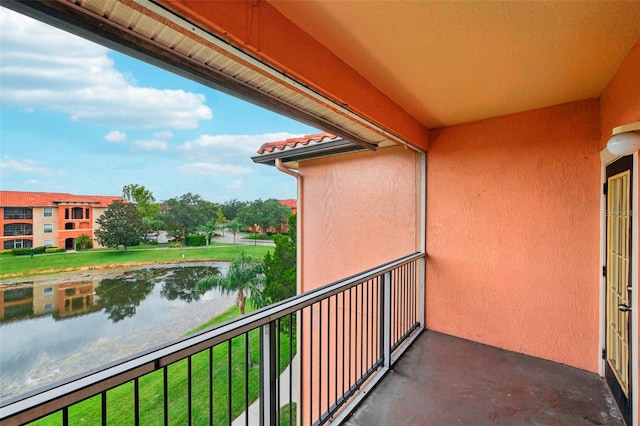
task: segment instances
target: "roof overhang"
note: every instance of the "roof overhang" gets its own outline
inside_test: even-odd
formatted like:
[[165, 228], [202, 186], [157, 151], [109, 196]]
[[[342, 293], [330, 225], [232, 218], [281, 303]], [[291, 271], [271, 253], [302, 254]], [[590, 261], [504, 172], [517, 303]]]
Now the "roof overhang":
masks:
[[388, 146], [408, 143], [388, 130], [358, 115], [341, 105], [304, 85], [199, 26], [156, 3], [145, 0], [71, 0], [50, 1], [38, 0], [25, 1], [7, 0], [1, 5], [128, 55], [150, 63], [177, 74], [310, 125], [338, 135], [365, 149], [374, 150], [379, 146]]
[[297, 169], [300, 161], [329, 156], [355, 152], [365, 150], [365, 148], [346, 139], [337, 139], [316, 144], [285, 149], [250, 157], [255, 163], [275, 166], [275, 159], [280, 159], [285, 166], [289, 168]]

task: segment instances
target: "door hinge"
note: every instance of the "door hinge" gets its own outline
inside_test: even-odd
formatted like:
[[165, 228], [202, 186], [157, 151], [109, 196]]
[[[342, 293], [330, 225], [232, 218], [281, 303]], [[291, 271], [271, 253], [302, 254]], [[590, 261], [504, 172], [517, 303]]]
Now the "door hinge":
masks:
[[608, 183], [606, 182], [604, 183], [603, 184], [603, 194], [606, 195], [608, 194]]
[[607, 275], [607, 269], [606, 264], [604, 267], [603, 265], [602, 272], [603, 277], [606, 277]]
[[602, 359], [605, 360], [606, 360], [606, 350], [604, 347], [601, 352]]

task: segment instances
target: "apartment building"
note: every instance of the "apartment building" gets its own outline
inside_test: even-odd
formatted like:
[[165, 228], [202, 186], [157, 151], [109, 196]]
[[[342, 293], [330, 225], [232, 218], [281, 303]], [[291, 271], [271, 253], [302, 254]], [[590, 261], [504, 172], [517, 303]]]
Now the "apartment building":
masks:
[[74, 239], [83, 234], [88, 235], [92, 240], [95, 247], [100, 246], [94, 238], [94, 231], [97, 227], [96, 221], [113, 201], [123, 199], [117, 196], [77, 195], [66, 193], [29, 192], [15, 191], [0, 191], [0, 225], [2, 229], [1, 241], [3, 249], [10, 249], [22, 247], [64, 247], [71, 250], [74, 246]]

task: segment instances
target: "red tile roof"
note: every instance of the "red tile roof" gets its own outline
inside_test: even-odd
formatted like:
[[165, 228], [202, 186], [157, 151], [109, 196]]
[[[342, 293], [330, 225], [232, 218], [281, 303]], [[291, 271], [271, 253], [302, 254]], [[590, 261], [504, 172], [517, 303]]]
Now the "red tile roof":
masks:
[[291, 209], [293, 209], [297, 207], [297, 200], [295, 199], [287, 199], [285, 200], [279, 200], [281, 205], [282, 205]]
[[342, 138], [326, 132], [317, 134], [307, 135], [300, 137], [287, 139], [282, 141], [268, 142], [262, 145], [258, 150], [258, 154], [271, 153], [277, 150], [293, 149], [299, 146], [306, 146], [310, 144], [317, 144], [329, 141], [337, 140]]
[[65, 193], [30, 192], [14, 191], [0, 191], [0, 206], [5, 207], [43, 207], [54, 206], [61, 203], [90, 203], [98, 207], [106, 207], [115, 200], [122, 200], [122, 197], [116, 196], [104, 196], [82, 195], [77, 195]]

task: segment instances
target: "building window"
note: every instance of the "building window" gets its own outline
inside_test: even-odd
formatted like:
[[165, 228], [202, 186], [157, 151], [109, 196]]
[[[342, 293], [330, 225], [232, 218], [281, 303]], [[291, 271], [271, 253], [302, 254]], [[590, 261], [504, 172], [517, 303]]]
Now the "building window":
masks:
[[44, 288], [43, 295], [45, 297], [49, 297], [53, 296], [53, 288], [51, 287], [47, 287], [49, 288]]
[[9, 250], [15, 248], [31, 248], [32, 246], [32, 240], [25, 240], [19, 239], [21, 240], [7, 240], [3, 242], [3, 249]]
[[44, 247], [53, 247], [53, 240], [44, 240]]
[[44, 207], [44, 217], [52, 217], [53, 213], [52, 207]]
[[16, 207], [6, 207], [3, 209], [4, 213], [4, 219], [32, 219], [32, 209], [28, 208]]
[[44, 228], [43, 232], [46, 233], [52, 233], [53, 231], [53, 225], [51, 224], [44, 224]]
[[47, 314], [52, 313], [53, 311], [53, 304], [48, 303], [50, 304], [44, 304], [44, 313]]
[[31, 224], [21, 224], [16, 223], [12, 224], [8, 224], [4, 225], [3, 234], [5, 236], [15, 236], [32, 235], [33, 233]]
[[83, 209], [79, 207], [76, 207], [72, 209], [72, 219], [83, 219]]

